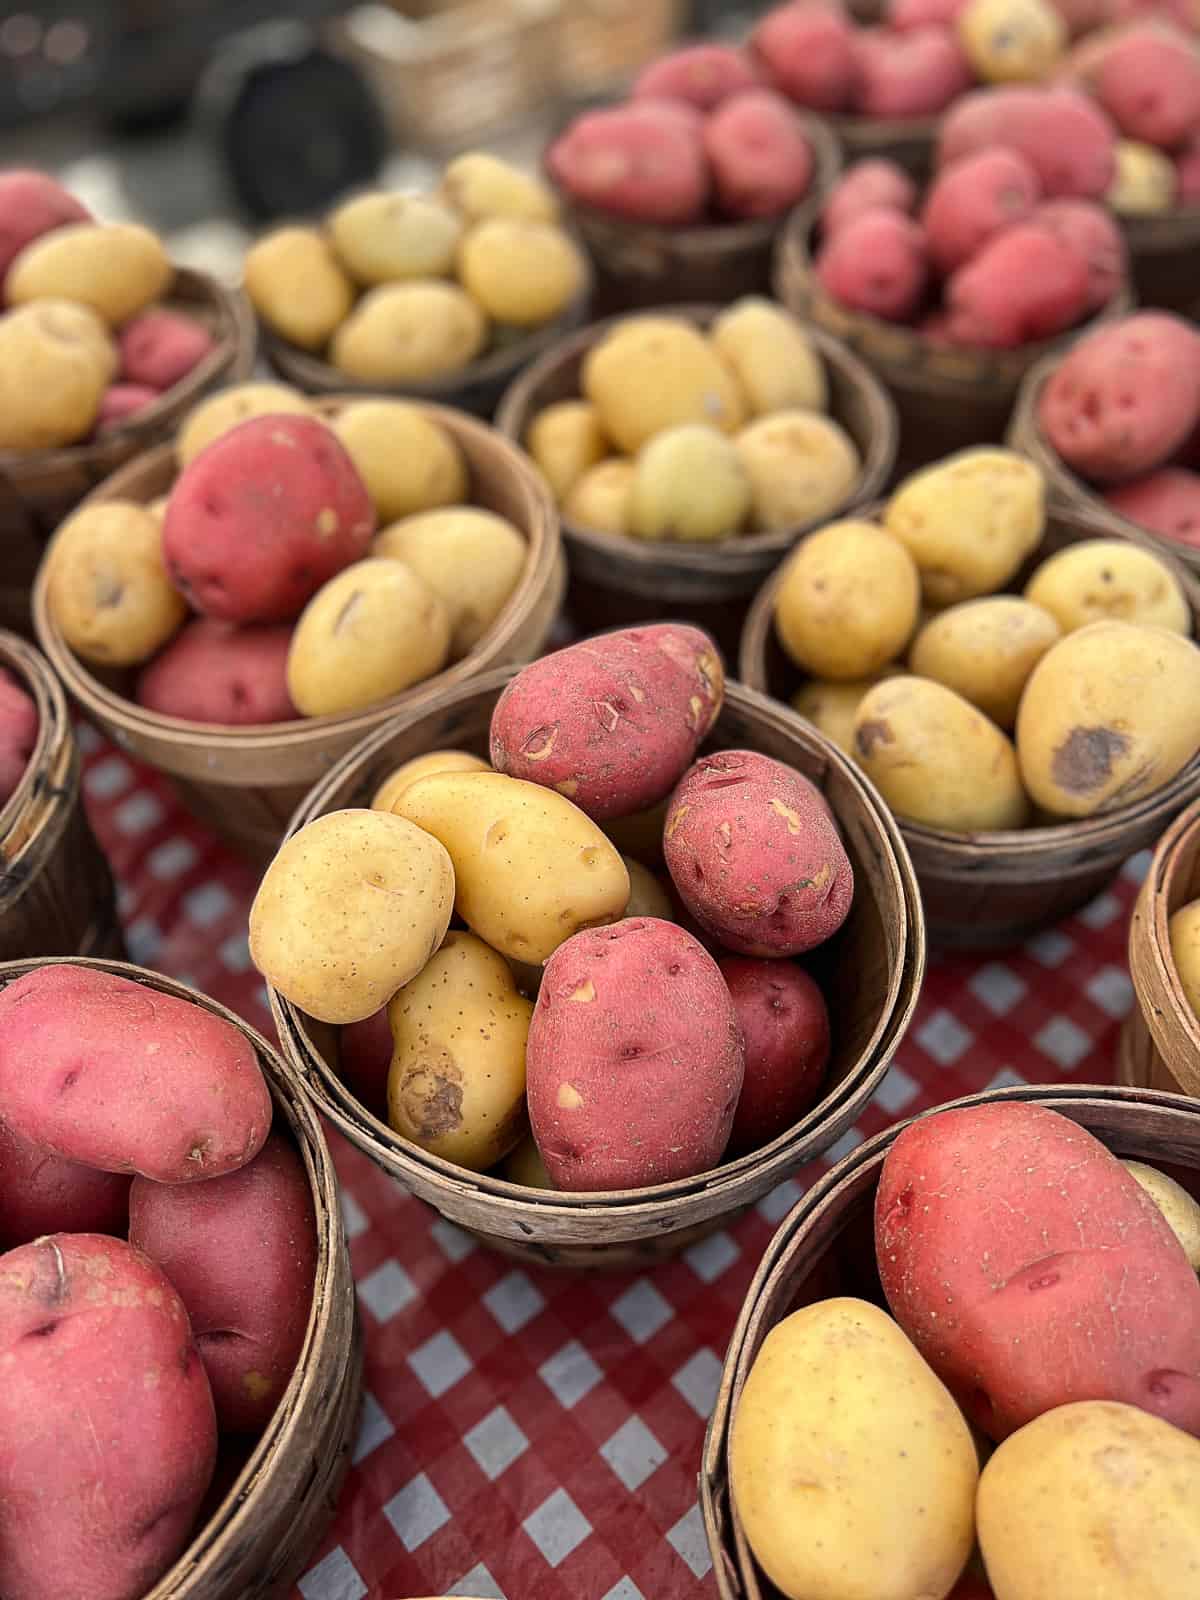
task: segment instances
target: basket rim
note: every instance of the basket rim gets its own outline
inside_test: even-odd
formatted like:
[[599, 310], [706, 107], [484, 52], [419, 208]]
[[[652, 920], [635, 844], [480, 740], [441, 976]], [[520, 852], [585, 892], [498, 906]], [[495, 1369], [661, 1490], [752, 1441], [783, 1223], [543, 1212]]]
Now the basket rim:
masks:
[[[1200, 1088], [1200, 1021], [1189, 1003], [1171, 950], [1169, 901], [1181, 864], [1180, 855], [1196, 841], [1200, 831], [1200, 799], [1176, 816], [1157, 842], [1130, 924], [1128, 943], [1131, 975], [1141, 1017], [1157, 1052], [1167, 1058], [1173, 1076], [1186, 1066]], [[1183, 1030], [1183, 1051], [1171, 1037], [1172, 1030]], [[1151, 970], [1144, 976], [1140, 956], [1144, 953]], [[1166, 1012], [1163, 1002], [1169, 1002], [1172, 1009]]]
[[39, 837], [42, 829], [36, 827], [21, 844], [13, 857], [6, 854], [5, 843], [14, 825], [32, 801], [45, 793], [47, 775], [45, 770], [54, 745], [58, 740], [68, 747], [67, 769], [62, 781], [67, 788], [74, 789], [78, 781], [78, 759], [63, 686], [43, 655], [24, 639], [6, 629], [0, 629], [0, 667], [16, 677], [34, 701], [38, 715], [38, 729], [35, 744], [16, 787], [6, 803], [0, 809], [0, 862], [7, 864], [21, 860]]

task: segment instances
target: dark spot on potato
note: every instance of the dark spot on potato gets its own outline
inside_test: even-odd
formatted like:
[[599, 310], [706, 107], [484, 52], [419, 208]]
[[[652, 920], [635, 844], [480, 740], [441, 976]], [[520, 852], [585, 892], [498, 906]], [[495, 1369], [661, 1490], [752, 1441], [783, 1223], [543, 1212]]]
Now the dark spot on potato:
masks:
[[409, 1074], [402, 1089], [402, 1098], [418, 1132], [423, 1138], [436, 1138], [452, 1132], [460, 1126], [462, 1119], [463, 1086], [440, 1071], [426, 1070]]
[[682, 969], [681, 963], [677, 962], [669, 964], [667, 969], [668, 975], [674, 976], [679, 974]]
[[1051, 762], [1051, 774], [1054, 781], [1064, 791], [1074, 794], [1086, 794], [1102, 786], [1111, 777], [1114, 761], [1129, 750], [1129, 740], [1122, 734], [1107, 727], [1077, 728], [1072, 730], [1065, 740], [1054, 752]]
[[1035, 1292], [1056, 1286], [1060, 1281], [1061, 1275], [1055, 1271], [1048, 1271], [1029, 1281], [1027, 1287], [1030, 1292]]
[[1185, 1383], [1190, 1382], [1185, 1374], [1167, 1369], [1159, 1369], [1148, 1373], [1145, 1381], [1147, 1394], [1159, 1399], [1165, 1399], [1171, 1396], [1176, 1386], [1176, 1380], [1183, 1378]]
[[80, 1074], [77, 1069], [69, 1072], [64, 1077], [60, 1086], [60, 1092], [65, 1092], [73, 1088], [79, 1080]]
[[870, 758], [878, 744], [889, 744], [894, 742], [889, 723], [879, 718], [863, 723], [855, 732], [855, 745], [860, 755]]
[[635, 1044], [627, 1044], [621, 1047], [620, 1055], [622, 1059], [631, 1060], [639, 1058], [643, 1053], [642, 1047]]
[[196, 1334], [197, 1344], [226, 1344], [240, 1340], [245, 1336], [233, 1329], [215, 1329]]
[[30, 1330], [24, 1337], [28, 1339], [38, 1339], [47, 1337], [53, 1334], [60, 1325], [60, 1319], [55, 1319], [44, 1323]]

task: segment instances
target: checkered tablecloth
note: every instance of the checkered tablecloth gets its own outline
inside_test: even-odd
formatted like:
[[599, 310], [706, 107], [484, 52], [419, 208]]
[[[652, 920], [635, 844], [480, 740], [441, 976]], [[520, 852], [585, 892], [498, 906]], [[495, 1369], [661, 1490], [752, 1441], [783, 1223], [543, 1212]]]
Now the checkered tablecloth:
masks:
[[[513, 1268], [405, 1193], [331, 1130], [366, 1337], [366, 1400], [353, 1463], [335, 1524], [298, 1585], [304, 1600], [389, 1600], [447, 1594], [526, 1600], [665, 1600], [715, 1592], [695, 1489], [703, 1431], [716, 1392], [725, 1344], [761, 1250], [806, 1183], [865, 1136], [931, 1103], [998, 1085], [1062, 1080], [1110, 1082], [1117, 1027], [1133, 1001], [1125, 963], [1126, 924], [1144, 856], [1078, 917], [1004, 958], [934, 961], [914, 1022], [889, 1074], [859, 1123], [818, 1163], [784, 1183], [734, 1226], [701, 1242], [678, 1261], [640, 1276], [580, 1276]], [[121, 912], [132, 959], [196, 984], [270, 1034], [264, 990], [249, 962], [244, 925], [255, 878], [181, 810], [166, 782], [84, 731], [87, 798], [92, 822], [119, 879]]]

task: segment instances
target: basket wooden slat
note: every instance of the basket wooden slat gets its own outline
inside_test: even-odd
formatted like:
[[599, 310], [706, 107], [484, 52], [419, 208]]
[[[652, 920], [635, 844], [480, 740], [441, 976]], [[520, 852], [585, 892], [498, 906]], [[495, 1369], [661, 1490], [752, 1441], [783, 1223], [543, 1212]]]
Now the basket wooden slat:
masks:
[[[779, 1593], [755, 1564], [730, 1496], [728, 1470], [729, 1435], [734, 1414], [752, 1364], [769, 1331], [788, 1314], [796, 1294], [813, 1270], [836, 1252], [853, 1228], [867, 1228], [883, 1161], [904, 1123], [862, 1144], [816, 1184], [790, 1212], [767, 1249], [746, 1298], [727, 1351], [718, 1399], [707, 1430], [700, 1477], [701, 1506], [720, 1600], [779, 1600]], [[1115, 1087], [1042, 1085], [989, 1091], [948, 1103], [955, 1108], [1014, 1101], [1035, 1104], [1069, 1117], [1122, 1157], [1200, 1171], [1200, 1112], [1186, 1097]]]
[[[354, 1292], [342, 1225], [336, 1176], [324, 1135], [294, 1072], [261, 1036], [227, 1008], [172, 979], [119, 961], [79, 962], [137, 982], [149, 989], [196, 1005], [236, 1027], [254, 1047], [275, 1101], [277, 1127], [285, 1126], [301, 1154], [312, 1192], [319, 1237], [312, 1310], [297, 1368], [275, 1412], [229, 1492], [175, 1563], [142, 1600], [277, 1600], [288, 1593], [331, 1520], [355, 1436], [361, 1391], [362, 1355]], [[0, 963], [0, 987], [50, 962], [25, 960]]]
[[[916, 887], [898, 832], [874, 791], [839, 753], [790, 713], [733, 683], [712, 739], [716, 747], [753, 747], [794, 766], [822, 788], [841, 824], [857, 884], [854, 908], [843, 930], [815, 957], [836, 1029], [827, 1093], [793, 1128], [763, 1149], [695, 1178], [643, 1189], [586, 1194], [536, 1192], [486, 1174], [469, 1173], [396, 1136], [351, 1094], [337, 1075], [336, 1037], [271, 990], [271, 1002], [283, 1047], [304, 1077], [317, 1106], [346, 1136], [400, 1183], [491, 1246], [535, 1264], [625, 1268], [669, 1256], [721, 1225], [839, 1137], [851, 1125], [880, 1082], [911, 1016], [924, 968], [924, 937]], [[320, 814], [347, 806], [366, 805], [381, 779], [400, 762], [431, 749], [449, 747], [486, 751], [492, 708], [512, 672], [500, 671], [442, 694], [424, 708], [393, 719], [357, 748], [319, 785], [293, 819], [292, 833]]]
[[1139, 1086], [1170, 1089], [1200, 1098], [1200, 1022], [1189, 1005], [1171, 952], [1169, 924], [1172, 915], [1200, 895], [1200, 804], [1194, 804], [1175, 818], [1158, 842], [1131, 918], [1128, 949], [1137, 1007], [1127, 1022], [1119, 1049], [1124, 1080]]

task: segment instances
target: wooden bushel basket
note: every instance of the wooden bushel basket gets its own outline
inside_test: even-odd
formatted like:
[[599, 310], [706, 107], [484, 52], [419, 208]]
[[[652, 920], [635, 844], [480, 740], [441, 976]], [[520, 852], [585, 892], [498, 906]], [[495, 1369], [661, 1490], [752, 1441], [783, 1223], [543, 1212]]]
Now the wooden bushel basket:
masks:
[[[875, 792], [839, 753], [797, 717], [732, 683], [708, 748], [752, 747], [795, 767], [823, 790], [839, 821], [856, 877], [855, 905], [843, 929], [816, 953], [811, 963], [822, 981], [834, 1026], [833, 1051], [825, 1094], [795, 1126], [761, 1149], [694, 1178], [639, 1189], [594, 1193], [550, 1193], [464, 1170], [400, 1138], [353, 1096], [337, 1075], [337, 1036], [271, 989], [270, 1000], [284, 1050], [301, 1074], [316, 1105], [349, 1139], [404, 1186], [491, 1247], [535, 1265], [627, 1269], [670, 1256], [727, 1222], [843, 1134], [877, 1088], [911, 1017], [924, 969], [924, 932], [915, 882], [898, 831]], [[424, 752], [451, 746], [486, 753], [491, 710], [512, 673], [498, 670], [475, 682], [444, 691], [423, 708], [393, 718], [340, 763], [292, 818], [291, 834], [318, 816], [343, 807], [367, 805], [376, 787], [395, 766]]]
[[1130, 256], [1134, 288], [1138, 304], [1149, 308], [1163, 308], [1195, 318], [1200, 314], [1200, 277], [1196, 271], [1200, 257], [1200, 204], [1176, 205], [1163, 214], [1118, 217]]
[[[755, 1562], [730, 1495], [728, 1457], [730, 1427], [749, 1371], [769, 1331], [789, 1313], [798, 1291], [814, 1270], [844, 1249], [855, 1229], [866, 1235], [883, 1162], [904, 1123], [885, 1131], [857, 1148], [808, 1191], [784, 1220], [761, 1261], [729, 1344], [718, 1399], [708, 1427], [700, 1477], [701, 1506], [720, 1600], [780, 1600], [779, 1593]], [[1121, 1157], [1200, 1171], [1200, 1113], [1184, 1097], [1110, 1087], [1043, 1085], [990, 1091], [950, 1102], [944, 1109], [1014, 1101], [1038, 1105], [1069, 1117]], [[857, 1251], [851, 1252], [855, 1278], [874, 1278], [873, 1265], [864, 1271]], [[876, 1280], [874, 1297], [884, 1305]]]
[[1171, 915], [1200, 895], [1200, 804], [1194, 804], [1175, 818], [1158, 842], [1134, 908], [1129, 931], [1129, 963], [1137, 1004], [1124, 1026], [1118, 1050], [1118, 1078], [1122, 1083], [1200, 1096], [1200, 1024], [1185, 995], [1171, 951], [1169, 927]]
[[[471, 652], [433, 677], [386, 702], [355, 712], [252, 727], [202, 724], [147, 711], [127, 696], [134, 675], [101, 675], [69, 650], [49, 610], [45, 563], [39, 572], [34, 595], [35, 623], [42, 647], [74, 699], [105, 734], [134, 757], [170, 775], [189, 810], [250, 859], [263, 865], [274, 854], [288, 818], [315, 782], [367, 733], [406, 707], [423, 707], [448, 686], [462, 683], [497, 664], [522, 663], [538, 655], [560, 609], [566, 579], [556, 514], [546, 488], [532, 464], [496, 431], [461, 413], [434, 407], [421, 409], [456, 440], [469, 466], [474, 500], [512, 522], [528, 541], [528, 555], [521, 579], [497, 619]], [[147, 504], [168, 491], [177, 471], [173, 446], [165, 443], [116, 473], [91, 497], [97, 501], [124, 498]], [[332, 418], [349, 399], [322, 401], [317, 410]]]
[[[287, 1389], [241, 1472], [209, 1520], [198, 1528], [184, 1553], [141, 1600], [276, 1600], [289, 1592], [332, 1518], [354, 1440], [361, 1392], [362, 1353], [353, 1286], [343, 1232], [335, 1171], [320, 1125], [292, 1070], [260, 1035], [220, 1004], [163, 975], [118, 961], [77, 962], [137, 982], [148, 989], [201, 1007], [239, 1030], [254, 1048], [275, 1102], [275, 1128], [286, 1128], [300, 1153], [310, 1182], [318, 1233], [318, 1249], [312, 1309], [303, 1348]], [[0, 964], [0, 987], [48, 963], [36, 960]]]

